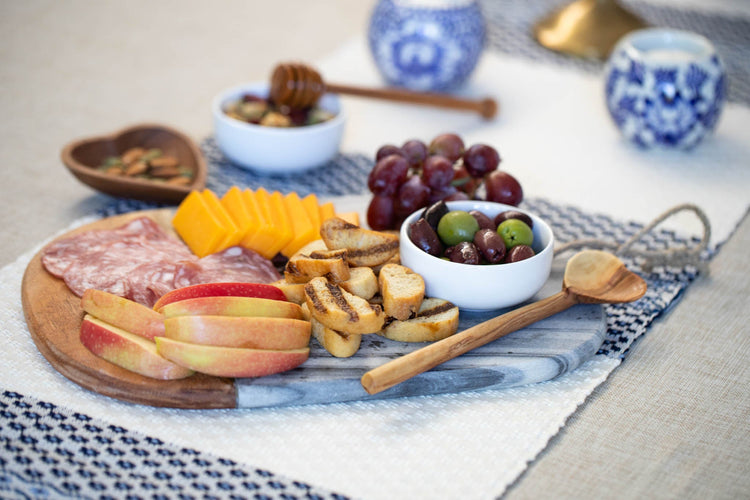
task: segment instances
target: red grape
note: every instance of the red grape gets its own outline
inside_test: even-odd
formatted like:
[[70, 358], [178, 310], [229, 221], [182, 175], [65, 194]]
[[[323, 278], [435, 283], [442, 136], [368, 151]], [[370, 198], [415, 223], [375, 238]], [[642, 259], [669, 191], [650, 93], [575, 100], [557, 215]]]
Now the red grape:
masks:
[[378, 161], [368, 176], [368, 187], [373, 194], [390, 196], [396, 193], [400, 185], [404, 183], [406, 179], [409, 167], [407, 160], [401, 156], [393, 154], [385, 157]]
[[457, 190], [452, 193], [448, 195], [443, 198], [444, 201], [459, 201], [468, 200], [470, 199], [468, 195], [462, 191]]
[[484, 177], [484, 182], [486, 190], [486, 200], [516, 206], [517, 206], [523, 201], [523, 191], [519, 182], [511, 175], [504, 171], [496, 170]]
[[464, 141], [456, 134], [447, 133], [436, 136], [430, 143], [429, 148], [429, 155], [437, 155], [446, 157], [451, 163], [455, 163], [461, 157], [464, 152]]
[[467, 194], [469, 198], [473, 198], [476, 191], [480, 183], [480, 179], [474, 178], [469, 174], [464, 165], [458, 164], [453, 167], [454, 173], [452, 184], [454, 186], [459, 190]]
[[411, 175], [406, 182], [402, 184], [395, 198], [394, 211], [397, 216], [406, 216], [417, 210], [426, 206], [429, 199], [430, 189], [423, 181], [419, 175]]
[[394, 201], [390, 196], [376, 195], [371, 200], [367, 210], [367, 221], [370, 228], [374, 230], [384, 230], [394, 228], [394, 223], [395, 219], [394, 212]]
[[500, 162], [500, 158], [496, 149], [485, 144], [474, 144], [463, 153], [463, 162], [466, 169], [471, 176], [476, 178], [480, 178], [489, 173], [497, 169]]
[[402, 145], [401, 149], [412, 167], [420, 167], [428, 154], [428, 150], [426, 145], [422, 141], [415, 139], [407, 141]]
[[387, 144], [380, 147], [376, 153], [376, 157], [375, 158], [376, 162], [385, 157], [394, 154], [406, 157], [404, 151], [400, 148], [392, 144]]
[[451, 184], [454, 176], [453, 167], [451, 163], [447, 158], [440, 156], [430, 156], [425, 161], [422, 170], [422, 178], [427, 185], [432, 189], [437, 189], [445, 187]]

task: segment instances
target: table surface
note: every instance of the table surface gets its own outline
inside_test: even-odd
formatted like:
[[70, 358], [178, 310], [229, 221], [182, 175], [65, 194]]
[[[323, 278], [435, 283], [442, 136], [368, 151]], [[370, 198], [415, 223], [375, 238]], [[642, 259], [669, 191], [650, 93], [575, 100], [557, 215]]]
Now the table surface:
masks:
[[[112, 200], [78, 183], [59, 162], [59, 153], [65, 142], [99, 131], [114, 131], [129, 123], [152, 121], [171, 123], [198, 140], [212, 133], [207, 104], [218, 90], [240, 81], [265, 80], [274, 64], [281, 60], [317, 60], [334, 51], [349, 39], [363, 34], [373, 3], [338, 0], [270, 2], [253, 1], [189, 2], [139, 2], [73, 2], [33, 1], [0, 3], [0, 113], [0, 178], [2, 234], [0, 241], [0, 265], [7, 265], [35, 245]], [[750, 471], [747, 458], [750, 451], [750, 373], [748, 369], [749, 274], [750, 221], [747, 216], [711, 262], [711, 273], [692, 284], [676, 307], [653, 324], [648, 334], [632, 346], [629, 356], [588, 398], [541, 454], [503, 495], [507, 498], [603, 498], [616, 493], [621, 498], [736, 498], [750, 495]], [[750, 15], [745, 3], [722, 2], [720, 7]]]

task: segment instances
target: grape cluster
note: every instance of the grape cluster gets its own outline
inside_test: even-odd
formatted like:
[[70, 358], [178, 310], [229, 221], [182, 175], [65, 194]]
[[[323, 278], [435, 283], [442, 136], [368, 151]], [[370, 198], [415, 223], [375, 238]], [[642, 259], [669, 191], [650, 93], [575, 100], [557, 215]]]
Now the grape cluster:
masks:
[[446, 201], [473, 199], [484, 199], [515, 206], [521, 203], [523, 194], [520, 184], [512, 175], [497, 169], [501, 160], [496, 148], [485, 144], [474, 144], [467, 148], [459, 135], [450, 132], [436, 136], [428, 145], [417, 139], [408, 140], [400, 147], [389, 144], [380, 147], [375, 156], [376, 163], [368, 176], [368, 187], [373, 195], [367, 210], [367, 222], [373, 230], [398, 229], [405, 218], [415, 211], [441, 200]]

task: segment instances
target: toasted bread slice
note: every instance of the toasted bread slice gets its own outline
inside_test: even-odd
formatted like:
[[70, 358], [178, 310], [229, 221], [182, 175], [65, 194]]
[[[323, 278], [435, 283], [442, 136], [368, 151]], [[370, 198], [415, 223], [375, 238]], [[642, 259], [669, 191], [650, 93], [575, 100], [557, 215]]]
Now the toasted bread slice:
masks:
[[287, 299], [289, 301], [300, 305], [305, 303], [304, 283], [290, 283], [284, 278], [271, 284], [279, 288], [283, 292]]
[[370, 267], [354, 267], [350, 269], [350, 278], [344, 281], [339, 284], [343, 289], [368, 301], [379, 292], [378, 278]]
[[398, 251], [399, 243], [398, 235], [394, 234], [374, 231], [362, 228], [337, 217], [333, 217], [325, 221], [321, 226], [320, 235], [329, 249], [347, 249], [347, 260], [351, 266], [377, 266], [387, 261]]
[[417, 313], [424, 298], [425, 290], [425, 284], [422, 277], [407, 267], [397, 264], [386, 264], [381, 270], [378, 277], [380, 292], [383, 298], [383, 306], [385, 314], [398, 320], [405, 320]]
[[339, 358], [345, 358], [353, 356], [359, 349], [361, 344], [362, 334], [346, 334], [332, 330], [313, 318], [311, 321], [312, 333], [315, 339], [333, 356]]
[[436, 298], [425, 298], [415, 317], [404, 321], [393, 321], [378, 334], [391, 340], [407, 342], [431, 342], [440, 340], [454, 334], [457, 330], [459, 319], [459, 308], [447, 300]]
[[288, 261], [285, 270], [284, 277], [287, 282], [294, 283], [305, 283], [314, 277], [325, 276], [334, 282], [339, 282], [344, 281], [350, 278], [349, 266], [346, 261], [347, 250], [343, 249], [338, 250], [333, 250], [313, 251], [309, 255], [301, 254], [297, 254]]
[[311, 322], [311, 329], [313, 337], [320, 343], [322, 347], [328, 351], [332, 356], [342, 358], [350, 357], [358, 351], [361, 343], [361, 335], [357, 334], [346, 334], [330, 329], [312, 317], [306, 303], [301, 306], [303, 317]]
[[371, 266], [371, 268], [376, 275], [378, 275], [383, 267], [388, 264], [401, 264], [400, 256], [400, 252], [397, 250], [395, 254], [390, 258], [386, 261], [381, 264], [375, 266]]
[[312, 317], [327, 327], [346, 334], [365, 334], [378, 332], [384, 326], [385, 316], [379, 306], [369, 304], [366, 300], [351, 294], [337, 285], [329, 282], [325, 277], [315, 277], [305, 285], [305, 299]]

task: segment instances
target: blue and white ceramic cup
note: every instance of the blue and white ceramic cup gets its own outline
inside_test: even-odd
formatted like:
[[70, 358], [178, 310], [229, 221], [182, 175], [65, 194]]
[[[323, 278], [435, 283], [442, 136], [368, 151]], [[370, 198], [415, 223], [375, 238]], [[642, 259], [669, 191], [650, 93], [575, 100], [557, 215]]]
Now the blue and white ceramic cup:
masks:
[[695, 33], [670, 29], [650, 28], [636, 31], [624, 36], [617, 44], [607, 63], [605, 83], [606, 104], [613, 119], [626, 138], [644, 148], [657, 147], [684, 149], [691, 149], [715, 128], [725, 101], [727, 86], [724, 67], [714, 47], [708, 39]]
[[368, 40], [372, 56], [382, 76], [389, 84], [419, 91], [447, 91], [457, 88], [466, 81], [473, 71], [483, 50], [485, 41], [485, 22], [477, 1], [471, 0], [378, 0], [372, 15], [368, 31]]

